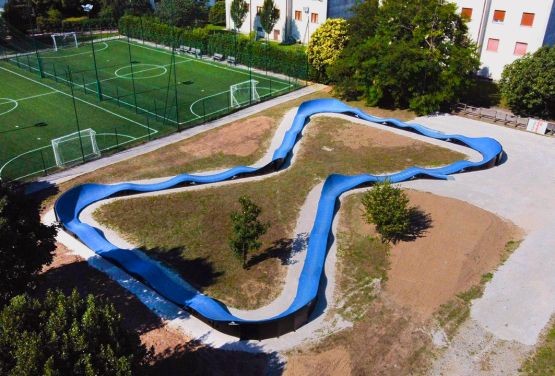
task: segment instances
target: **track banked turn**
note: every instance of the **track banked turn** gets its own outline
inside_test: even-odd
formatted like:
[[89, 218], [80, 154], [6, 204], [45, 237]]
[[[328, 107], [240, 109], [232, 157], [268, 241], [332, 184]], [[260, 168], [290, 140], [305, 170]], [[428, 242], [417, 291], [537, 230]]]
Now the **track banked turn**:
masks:
[[[175, 303], [218, 330], [245, 339], [258, 339], [274, 337], [295, 330], [306, 323], [316, 303], [320, 282], [323, 274], [326, 255], [329, 246], [328, 242], [337, 201], [341, 194], [352, 189], [385, 180], [396, 183], [420, 177], [447, 179], [448, 175], [470, 170], [491, 167], [499, 162], [503, 153], [502, 145], [494, 139], [485, 137], [477, 138], [441, 133], [417, 124], [408, 124], [395, 119], [374, 117], [334, 99], [318, 99], [305, 102], [299, 107], [290, 129], [286, 132], [279, 148], [274, 152], [272, 161], [262, 167], [238, 166], [216, 174], [208, 175], [181, 174], [163, 182], [152, 184], [121, 183], [112, 185], [94, 184], [85, 184], [74, 187], [61, 195], [55, 204], [56, 217], [63, 227], [99, 255], [115, 263], [152, 288], [165, 298]], [[220, 182], [237, 178], [268, 173], [280, 169], [292, 154], [294, 147], [311, 116], [324, 113], [339, 113], [354, 116], [369, 122], [383, 124], [413, 132], [435, 139], [466, 145], [480, 153], [483, 160], [476, 162], [462, 160], [440, 168], [429, 168], [411, 167], [397, 173], [378, 176], [367, 174], [350, 176], [335, 174], [328, 176], [323, 186], [313, 227], [309, 237], [304, 265], [299, 278], [296, 295], [291, 305], [284, 311], [274, 316], [257, 320], [245, 320], [231, 314], [223, 303], [179, 283], [170, 277], [155, 261], [147, 259], [129, 250], [119, 248], [108, 241], [100, 230], [80, 221], [79, 213], [89, 205], [112, 196], [145, 192], [160, 191], [190, 184], [202, 184]]]

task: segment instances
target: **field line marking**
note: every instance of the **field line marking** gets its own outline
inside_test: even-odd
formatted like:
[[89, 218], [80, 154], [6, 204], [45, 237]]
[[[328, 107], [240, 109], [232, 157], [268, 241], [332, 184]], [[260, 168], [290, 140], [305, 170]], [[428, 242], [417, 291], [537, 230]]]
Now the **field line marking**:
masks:
[[[59, 59], [81, 55], [88, 54], [92, 54], [92, 48], [91, 50], [73, 54], [61, 56], [41, 56], [40, 55], [41, 59]], [[100, 42], [99, 44], [104, 44], [104, 47], [100, 49], [95, 49], [95, 53], [100, 52], [105, 50], [109, 47], [108, 43], [104, 42]], [[82, 47], [77, 47], [77, 49], [81, 48]]]
[[[153, 131], [154, 133], [158, 133], [158, 130], [149, 127], [134, 120], [119, 114], [90, 102], [84, 100], [78, 97], [74, 96], [75, 99], [83, 103], [87, 104], [117, 117], [123, 119], [140, 126], [146, 129]], [[4, 67], [0, 66], [0, 70], [1, 69], [8, 72], [25, 79], [45, 87], [71, 98], [71, 95], [53, 87], [31, 78], [25, 76], [19, 73], [13, 71]]]
[[[267, 76], [258, 73], [245, 71], [242, 69], [236, 68], [232, 68], [213, 63], [199, 59], [188, 59], [190, 60], [208, 65], [225, 70], [227, 70], [245, 75], [250, 76], [261, 78], [268, 80]], [[172, 54], [164, 50], [142, 45], [135, 42], [128, 42], [130, 43], [135, 46], [151, 50], [170, 55]], [[273, 77], [278, 81], [283, 81], [283, 80]], [[122, 40], [117, 41], [124, 43], [128, 43]], [[175, 56], [182, 57], [181, 55], [175, 54]]]
[[[152, 70], [160, 69], [162, 67], [166, 68], [167, 67], [173, 65], [171, 64], [167, 64], [165, 65], [159, 65], [156, 67], [148, 68], [141, 70], [132, 72], [135, 74], [146, 72]], [[107, 81], [116, 79], [128, 76], [129, 76], [133, 73], [129, 72], [131, 73], [121, 74], [118, 76], [113, 77], [100, 80], [99, 82], [102, 83]], [[91, 81], [93, 82], [87, 83], [86, 82], [85, 86], [96, 84], [96, 81]], [[185, 60], [187, 61], [183, 61], [175, 63], [175, 64], [179, 64], [184, 63], [191, 61], [192, 60]], [[123, 67], [121, 68], [124, 68], [130, 66], [128, 65]]]

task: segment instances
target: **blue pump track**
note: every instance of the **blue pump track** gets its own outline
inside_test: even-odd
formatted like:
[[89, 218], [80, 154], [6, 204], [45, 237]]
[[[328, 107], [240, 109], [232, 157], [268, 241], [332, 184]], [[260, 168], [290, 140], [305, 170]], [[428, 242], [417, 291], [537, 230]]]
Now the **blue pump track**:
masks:
[[[417, 124], [408, 124], [396, 119], [374, 117], [334, 99], [318, 99], [305, 102], [299, 107], [290, 129], [285, 133], [283, 141], [273, 155], [272, 161], [263, 167], [238, 166], [214, 175], [198, 175], [182, 174], [160, 183], [147, 184], [122, 183], [113, 185], [87, 184], [76, 186], [62, 194], [55, 203], [55, 214], [62, 226], [97, 254], [114, 263], [149, 286], [166, 299], [178, 305], [218, 330], [245, 339], [260, 339], [278, 336], [297, 329], [308, 321], [316, 302], [328, 247], [328, 243], [337, 202], [341, 194], [352, 189], [387, 180], [393, 183], [402, 182], [420, 177], [438, 179], [447, 179], [448, 175], [470, 170], [488, 168], [498, 164], [503, 154], [502, 145], [494, 139], [485, 137], [475, 138], [452, 134], [444, 134]], [[119, 248], [108, 241], [100, 230], [78, 220], [80, 212], [91, 204], [116, 195], [127, 195], [136, 193], [159, 191], [186, 185], [212, 183], [250, 176], [264, 174], [280, 169], [293, 152], [293, 148], [300, 138], [303, 129], [314, 114], [337, 113], [350, 115], [369, 122], [382, 124], [416, 133], [431, 138], [465, 145], [480, 153], [483, 160], [476, 162], [462, 160], [440, 168], [429, 168], [411, 167], [397, 173], [378, 176], [367, 174], [351, 176], [336, 174], [328, 176], [323, 186], [313, 227], [309, 237], [305, 261], [299, 280], [295, 298], [288, 308], [275, 316], [259, 320], [245, 320], [233, 315], [224, 304], [210, 297], [186, 287], [169, 277], [157, 263], [129, 250]]]

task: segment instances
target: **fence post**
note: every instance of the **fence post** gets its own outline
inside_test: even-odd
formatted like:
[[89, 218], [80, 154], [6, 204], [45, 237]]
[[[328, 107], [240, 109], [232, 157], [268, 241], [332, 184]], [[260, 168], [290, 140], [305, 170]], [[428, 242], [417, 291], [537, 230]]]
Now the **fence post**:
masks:
[[119, 141], [117, 127], [115, 127], [114, 130], [116, 141], [116, 148], [119, 148]]
[[41, 148], [40, 152], [43, 168], [44, 176], [48, 175], [47, 174], [46, 166], [44, 157], [42, 149]]
[[202, 101], [203, 107], [203, 122], [206, 122], [206, 116], [205, 103], [205, 99], [204, 97]]

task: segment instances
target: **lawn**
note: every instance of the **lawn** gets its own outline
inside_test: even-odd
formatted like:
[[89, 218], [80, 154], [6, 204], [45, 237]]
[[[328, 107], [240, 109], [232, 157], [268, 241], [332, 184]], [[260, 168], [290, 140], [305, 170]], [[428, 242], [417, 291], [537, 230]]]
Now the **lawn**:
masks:
[[[312, 120], [303, 139], [299, 155], [294, 165], [282, 173], [257, 182], [247, 182], [203, 190], [184, 192], [156, 197], [133, 198], [116, 201], [100, 208], [94, 215], [100, 222], [121, 232], [133, 242], [139, 245], [151, 256], [162, 261], [174, 269], [200, 290], [232, 306], [243, 308], [255, 308], [269, 302], [278, 295], [290, 249], [292, 232], [300, 209], [309, 191], [329, 174], [338, 172], [346, 174], [369, 173], [382, 173], [400, 170], [413, 165], [428, 166], [444, 165], [463, 158], [461, 154], [445, 149], [376, 130], [340, 119], [323, 117]], [[244, 270], [229, 249], [227, 239], [230, 227], [230, 213], [238, 207], [237, 200], [242, 195], [248, 195], [263, 209], [262, 220], [271, 222], [272, 226], [263, 239], [263, 246], [259, 252], [251, 256], [248, 270]]]

